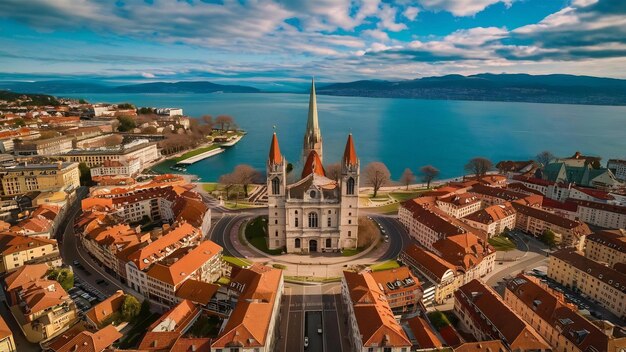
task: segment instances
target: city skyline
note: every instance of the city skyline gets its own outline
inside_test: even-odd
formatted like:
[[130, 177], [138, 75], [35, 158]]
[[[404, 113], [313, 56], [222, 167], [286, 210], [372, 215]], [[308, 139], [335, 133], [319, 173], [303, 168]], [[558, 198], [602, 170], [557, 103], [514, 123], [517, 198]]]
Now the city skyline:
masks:
[[578, 0], [561, 2], [497, 0], [337, 1], [238, 1], [208, 2], [121, 1], [106, 3], [91, 1], [32, 1], [6, 1], [0, 4], [0, 46], [0, 56], [4, 63], [0, 75], [5, 80], [31, 80], [74, 77], [109, 80], [115, 82], [205, 80], [227, 83], [272, 83], [278, 86], [304, 82], [313, 74], [321, 81], [344, 81], [362, 79], [403, 79], [450, 74], [501, 73], [528, 73], [535, 74], [564, 73], [626, 78], [626, 29], [625, 5], [615, 0]]

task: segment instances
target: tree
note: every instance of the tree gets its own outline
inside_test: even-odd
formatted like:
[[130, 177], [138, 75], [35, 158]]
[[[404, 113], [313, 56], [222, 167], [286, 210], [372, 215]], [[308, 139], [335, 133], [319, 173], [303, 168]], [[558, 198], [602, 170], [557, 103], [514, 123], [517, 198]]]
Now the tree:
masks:
[[536, 155], [536, 159], [541, 165], [541, 167], [544, 167], [550, 163], [550, 161], [554, 160], [556, 158], [551, 152], [546, 150]]
[[208, 127], [212, 128], [214, 123], [213, 121], [213, 117], [210, 115], [203, 115], [201, 118], [205, 125], [210, 126]]
[[431, 165], [427, 165], [420, 168], [420, 171], [422, 175], [422, 180], [427, 183], [427, 188], [430, 188], [430, 185], [432, 181], [436, 178], [437, 178], [440, 173], [438, 169]]
[[340, 179], [341, 175], [341, 164], [339, 163], [334, 163], [329, 165], [325, 168], [326, 174], [330, 179], [337, 181]]
[[481, 157], [475, 157], [468, 162], [465, 166], [465, 170], [470, 173], [475, 175], [478, 179], [482, 179], [486, 174], [489, 171], [493, 168], [493, 164], [489, 159]]
[[118, 130], [118, 131], [123, 132], [127, 132], [132, 130], [137, 127], [136, 126], [136, 122], [132, 117], [128, 116], [119, 116], [117, 119], [119, 123]]
[[401, 183], [405, 185], [406, 186], [406, 190], [408, 190], [410, 185], [415, 182], [416, 178], [415, 174], [408, 168], [406, 168], [403, 172], [400, 179]]
[[133, 109], [135, 108], [134, 105], [133, 105], [129, 103], [120, 103], [122, 104], [117, 104], [117, 108], [120, 109]]
[[18, 118], [13, 120], [14, 126], [15, 127], [24, 127], [26, 124], [25, 120], [22, 118]]
[[80, 176], [79, 175], [80, 183], [80, 184], [84, 186], [88, 186], [92, 184], [92, 181], [90, 172], [90, 168], [88, 167], [86, 163], [82, 162], [78, 165]]
[[124, 321], [128, 322], [132, 320], [139, 315], [141, 309], [141, 305], [139, 301], [133, 296], [129, 294], [126, 294], [123, 302], [121, 306], [121, 314]]
[[154, 109], [149, 107], [142, 107], [138, 109], [137, 113], [141, 115], [155, 114], [154, 113]]
[[87, 104], [87, 101], [86, 100], [81, 98], [80, 100], [79, 98], [79, 104]]
[[60, 284], [63, 289], [67, 291], [74, 287], [74, 276], [73, 272], [69, 269], [65, 268], [53, 268], [48, 273], [48, 278], [56, 281]]
[[292, 163], [288, 163], [286, 167], [286, 173], [288, 174], [292, 172], [293, 170], [293, 165]]
[[140, 131], [144, 134], [156, 134], [157, 132], [157, 128], [153, 126], [148, 126], [144, 128]]
[[373, 197], [376, 197], [379, 189], [383, 186], [389, 183], [391, 175], [388, 169], [384, 163], [380, 162], [371, 162], [365, 167], [364, 174], [366, 183], [372, 186], [374, 190]]
[[236, 166], [232, 174], [234, 181], [238, 184], [242, 186], [244, 193], [245, 198], [248, 198], [248, 185], [254, 182], [258, 179], [260, 175], [258, 171], [251, 166], [246, 164], [241, 164]]
[[234, 179], [233, 175], [229, 173], [230, 174], [225, 174], [221, 176], [220, 177], [218, 182], [221, 184], [223, 188], [226, 193], [226, 200], [230, 199], [229, 198], [230, 192], [232, 189], [237, 183]]
[[215, 124], [219, 125], [221, 130], [224, 131], [228, 129], [233, 125], [234, 125], [234, 121], [232, 117], [228, 115], [218, 115], [215, 121]]
[[549, 229], [545, 229], [539, 238], [541, 241], [547, 245], [552, 248], [556, 245], [556, 237], [555, 233], [551, 230]]

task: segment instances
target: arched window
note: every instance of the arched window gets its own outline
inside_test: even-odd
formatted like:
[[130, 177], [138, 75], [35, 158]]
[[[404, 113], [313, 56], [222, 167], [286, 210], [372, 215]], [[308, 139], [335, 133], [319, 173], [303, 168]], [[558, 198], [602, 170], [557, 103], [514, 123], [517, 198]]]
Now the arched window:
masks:
[[298, 238], [296, 238], [295, 241], [295, 248], [300, 248], [301, 246], [301, 240]]
[[312, 228], [317, 228], [318, 226], [318, 217], [317, 213], [313, 212], [310, 212], [308, 216], [309, 227]]
[[278, 230], [275, 231], [275, 236], [278, 237]]
[[332, 247], [332, 241], [329, 237], [327, 240], [326, 238], [326, 248], [328, 248]]
[[350, 195], [354, 195], [355, 189], [355, 181], [352, 177], [348, 179], [347, 184], [347, 194]]
[[272, 194], [275, 195], [281, 194], [280, 193], [280, 181], [278, 177], [274, 177], [271, 182], [272, 186]]
[[294, 222], [295, 227], [298, 227], [299, 225], [299, 221], [298, 217], [295, 217]]

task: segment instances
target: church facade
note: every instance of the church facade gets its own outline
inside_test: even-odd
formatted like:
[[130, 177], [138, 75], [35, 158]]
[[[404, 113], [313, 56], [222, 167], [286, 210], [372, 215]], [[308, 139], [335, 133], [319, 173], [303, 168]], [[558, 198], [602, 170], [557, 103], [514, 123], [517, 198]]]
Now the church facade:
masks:
[[308, 120], [303, 145], [303, 169], [300, 179], [294, 183], [287, 185], [286, 160], [281, 153], [276, 132], [272, 137], [267, 165], [268, 213], [268, 234], [267, 243], [269, 249], [285, 248], [287, 253], [335, 252], [344, 249], [353, 249], [357, 248], [358, 230], [358, 188], [360, 173], [360, 163], [355, 150], [352, 135], [348, 137], [341, 163], [341, 173], [337, 181], [327, 176], [322, 163], [323, 154], [321, 133], [319, 126], [314, 82], [312, 83], [309, 102]]

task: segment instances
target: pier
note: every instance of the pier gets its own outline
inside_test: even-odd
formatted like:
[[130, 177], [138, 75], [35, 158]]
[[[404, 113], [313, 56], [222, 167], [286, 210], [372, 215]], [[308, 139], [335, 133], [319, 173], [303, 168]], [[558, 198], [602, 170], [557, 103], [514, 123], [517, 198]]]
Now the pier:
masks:
[[221, 148], [216, 148], [197, 155], [183, 160], [178, 162], [176, 165], [185, 166], [187, 166], [195, 163], [202, 160], [213, 156], [221, 153], [225, 151], [225, 149]]

